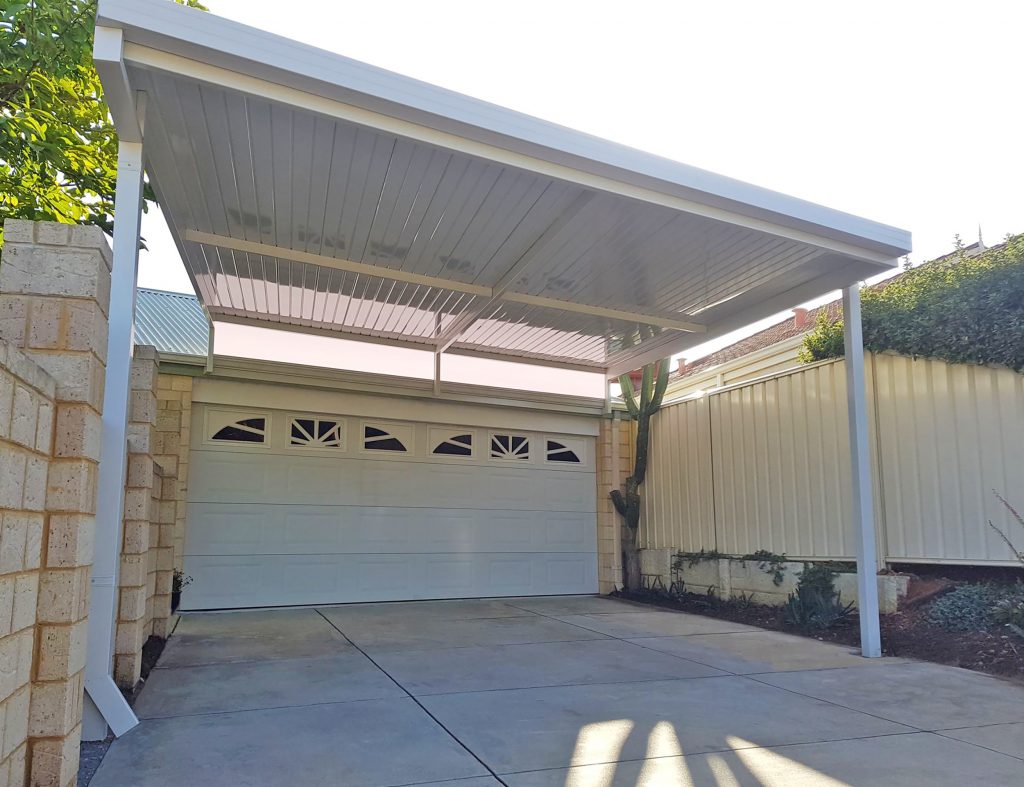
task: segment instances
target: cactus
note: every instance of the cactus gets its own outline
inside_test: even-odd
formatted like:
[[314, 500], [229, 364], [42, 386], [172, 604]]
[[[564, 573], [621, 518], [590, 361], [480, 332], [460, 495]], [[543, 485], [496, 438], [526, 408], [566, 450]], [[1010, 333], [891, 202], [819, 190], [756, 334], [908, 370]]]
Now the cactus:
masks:
[[621, 489], [612, 490], [611, 499], [624, 524], [621, 533], [623, 560], [623, 583], [626, 589], [639, 589], [641, 585], [638, 548], [637, 544], [641, 501], [639, 488], [644, 482], [647, 473], [650, 426], [650, 419], [660, 408], [667, 387], [670, 367], [670, 357], [643, 367], [640, 389], [635, 393], [630, 375], [622, 375], [619, 379], [622, 397], [629, 413], [637, 423], [637, 429], [633, 471]]

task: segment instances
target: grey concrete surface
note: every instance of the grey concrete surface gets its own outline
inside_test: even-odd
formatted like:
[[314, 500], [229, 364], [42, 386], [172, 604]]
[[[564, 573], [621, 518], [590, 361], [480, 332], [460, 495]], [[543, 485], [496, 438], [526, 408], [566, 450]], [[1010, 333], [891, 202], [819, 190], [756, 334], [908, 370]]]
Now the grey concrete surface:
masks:
[[630, 760], [728, 749], [730, 738], [738, 737], [762, 746], [833, 740], [913, 731], [907, 727], [770, 687], [742, 678], [731, 676], [683, 680], [593, 685], [430, 696], [420, 698], [423, 705], [460, 740], [498, 772], [564, 767], [568, 754], [575, 764], [591, 764], [614, 759]]
[[[461, 647], [507, 645], [529, 643], [605, 639], [604, 634], [534, 614], [524, 616], [465, 619], [411, 619], [398, 622], [391, 620], [376, 620], [352, 622], [338, 621], [339, 627], [349, 640], [370, 654], [386, 652], [456, 648]], [[324, 614], [334, 621], [336, 617], [326, 610]]]
[[152, 787], [174, 784], [255, 787], [310, 785], [483, 787], [502, 784], [518, 787], [605, 785], [808, 785], [884, 784], [941, 786], [1024, 784], [1024, 687], [975, 673], [916, 662], [864, 661], [843, 647], [669, 611], [655, 611], [593, 596], [372, 605], [185, 615], [137, 702], [141, 725], [113, 743], [92, 781], [92, 787]]
[[1023, 762], [974, 747], [956, 745], [928, 732], [770, 748], [743, 748], [717, 753], [620, 762], [506, 775], [501, 777], [509, 787], [609, 787], [724, 787], [846, 787], [850, 785], [905, 787], [963, 787], [967, 785], [1010, 787], [1021, 783]]
[[643, 651], [621, 640], [604, 639], [582, 641], [537, 643], [427, 651], [412, 651], [376, 654], [375, 661], [413, 695], [421, 695], [579, 684], [612, 683], [679, 678], [707, 677], [727, 674], [707, 666], [653, 651]]
[[307, 658], [336, 655], [351, 644], [313, 609], [284, 609], [274, 610], [183, 614], [160, 659], [160, 667], [194, 666], [230, 662]]
[[962, 741], [971, 743], [1018, 758], [1024, 758], [1024, 723], [1008, 723], [949, 730], [942, 730], [939, 734]]
[[617, 610], [611, 614], [592, 614], [555, 616], [560, 621], [618, 638], [627, 639], [631, 638], [744, 632], [758, 632], [762, 630], [747, 625], [701, 616], [684, 614], [671, 611], [630, 612], [624, 613]]
[[926, 730], [935, 730], [1024, 721], [1024, 687], [1001, 679], [966, 670], [928, 663], [905, 663], [870, 668], [784, 673], [757, 676], [757, 680], [792, 691]]
[[165, 787], [178, 784], [193, 787], [220, 787], [232, 785], [393, 785], [487, 775], [487, 770], [409, 698], [315, 705], [280, 709], [188, 716], [147, 721], [114, 742], [94, 778], [91, 787]]
[[406, 697], [406, 693], [363, 654], [352, 648], [335, 656], [310, 659], [284, 659], [271, 661], [217, 664], [171, 669], [158, 667], [152, 671], [135, 705], [136, 715], [141, 718], [155, 718], [364, 700]]
[[765, 630], [695, 636], [653, 637], [629, 639], [633, 644], [698, 662], [735, 674], [754, 674], [758, 673], [899, 663], [899, 659], [867, 660], [862, 658], [857, 648], [837, 645]]

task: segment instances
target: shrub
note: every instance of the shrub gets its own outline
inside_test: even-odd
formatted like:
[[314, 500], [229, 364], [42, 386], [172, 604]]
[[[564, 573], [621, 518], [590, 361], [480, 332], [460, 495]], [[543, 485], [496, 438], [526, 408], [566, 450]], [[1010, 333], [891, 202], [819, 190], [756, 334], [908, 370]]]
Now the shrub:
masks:
[[[961, 251], [951, 257], [910, 269], [887, 283], [863, 290], [861, 294], [864, 347], [873, 352], [891, 351], [914, 357], [933, 357], [956, 363], [999, 364], [1024, 372], [1024, 344], [1019, 338], [1024, 332], [1024, 238], [1024, 234], [1007, 238], [1005, 243], [976, 257], [968, 257]], [[843, 356], [842, 321], [831, 321], [823, 314], [815, 328], [805, 339], [801, 360], [807, 362]]]
[[802, 348], [798, 354], [799, 360], [803, 363], [811, 363], [821, 360], [843, 357], [844, 353], [844, 342], [843, 321], [838, 319], [832, 320], [826, 310], [822, 310], [818, 315], [814, 329], [804, 337]]
[[835, 570], [825, 564], [810, 564], [801, 572], [795, 593], [790, 594], [784, 610], [783, 620], [787, 625], [806, 630], [825, 630], [835, 627], [849, 618], [855, 608], [853, 602], [843, 605], [840, 593], [834, 589]]
[[1018, 636], [1024, 637], [1024, 588], [1017, 595], [1004, 598], [997, 602], [991, 611], [991, 617], [994, 622], [1005, 626]]
[[926, 620], [933, 625], [952, 631], [980, 631], [990, 628], [996, 623], [994, 613], [996, 606], [1016, 595], [1024, 601], [1024, 593], [1020, 586], [1010, 587], [987, 583], [963, 584], [933, 602], [926, 615]]

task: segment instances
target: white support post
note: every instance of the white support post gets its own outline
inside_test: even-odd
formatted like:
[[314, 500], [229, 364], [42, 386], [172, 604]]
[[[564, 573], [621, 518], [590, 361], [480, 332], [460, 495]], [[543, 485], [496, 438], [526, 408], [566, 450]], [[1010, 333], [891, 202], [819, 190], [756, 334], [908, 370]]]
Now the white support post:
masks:
[[881, 657], [881, 646], [877, 578], [878, 571], [869, 445], [864, 362], [859, 285], [855, 284], [843, 289], [843, 311], [848, 413], [851, 461], [853, 520], [857, 533], [857, 574], [862, 656], [870, 658]]
[[442, 372], [442, 353], [439, 351], [435, 351], [434, 356], [433, 385], [432, 391], [434, 396], [440, 396], [442, 392], [441, 376]]
[[143, 185], [142, 142], [119, 142], [106, 375], [104, 389], [94, 557], [91, 588], [85, 687], [88, 695], [83, 715], [83, 740], [104, 739], [108, 727], [119, 736], [139, 723], [112, 679], [123, 521], [130, 384]]

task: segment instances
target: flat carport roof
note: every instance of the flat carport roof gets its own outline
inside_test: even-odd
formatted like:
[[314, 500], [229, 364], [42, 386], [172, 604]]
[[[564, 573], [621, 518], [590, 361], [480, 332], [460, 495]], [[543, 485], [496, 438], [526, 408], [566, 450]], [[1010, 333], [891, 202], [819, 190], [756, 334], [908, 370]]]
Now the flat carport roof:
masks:
[[[627, 148], [162, 0], [100, 0], [93, 55], [120, 139], [103, 440], [86, 684], [91, 700], [85, 723], [94, 731], [108, 723], [118, 735], [136, 722], [110, 678], [125, 463], [124, 456], [143, 168], [156, 190], [175, 242], [209, 318], [394, 344], [434, 352], [438, 371], [443, 352], [540, 363], [616, 376], [837, 288], [845, 287], [855, 505], [861, 540], [861, 600], [875, 596], [870, 499], [856, 281], [890, 269], [911, 249], [909, 233]], [[877, 651], [877, 610], [862, 602], [866, 655]]]
[[[201, 12], [157, 0], [102, 0], [98, 14], [97, 63], [121, 139], [141, 142], [145, 128], [144, 164], [197, 292], [213, 320], [307, 327], [342, 336], [418, 348], [578, 367], [615, 376], [811, 298], [889, 269], [910, 249], [909, 233], [640, 152]], [[145, 93], [144, 111], [135, 96]]]

